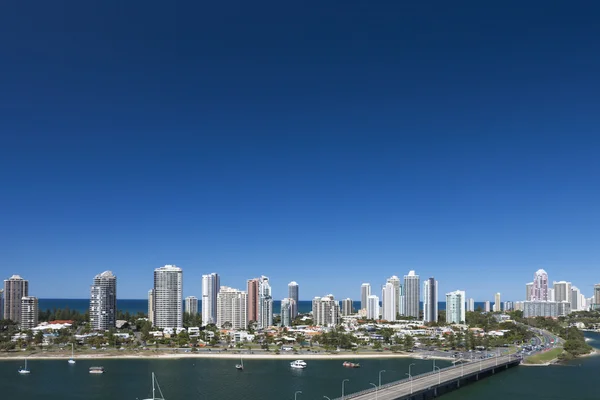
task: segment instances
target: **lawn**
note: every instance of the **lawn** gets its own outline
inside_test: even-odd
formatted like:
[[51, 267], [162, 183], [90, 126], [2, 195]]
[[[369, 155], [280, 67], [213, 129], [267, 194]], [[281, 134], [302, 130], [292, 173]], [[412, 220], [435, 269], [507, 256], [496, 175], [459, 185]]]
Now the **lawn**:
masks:
[[547, 363], [553, 360], [559, 356], [563, 352], [563, 348], [553, 348], [553, 349], [526, 358], [525, 363], [532, 364], [542, 364]]

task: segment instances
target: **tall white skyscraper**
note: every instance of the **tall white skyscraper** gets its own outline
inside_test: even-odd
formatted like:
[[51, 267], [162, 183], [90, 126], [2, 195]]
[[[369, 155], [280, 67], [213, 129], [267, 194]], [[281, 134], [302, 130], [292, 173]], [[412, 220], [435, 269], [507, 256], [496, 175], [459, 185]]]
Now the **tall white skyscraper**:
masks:
[[217, 323], [217, 298], [220, 288], [220, 277], [216, 272], [202, 276], [202, 326], [204, 326]]
[[154, 326], [161, 328], [183, 328], [183, 288], [182, 269], [174, 265], [167, 265], [154, 269]]
[[581, 301], [581, 296], [582, 298], [581, 292], [577, 287], [573, 286], [571, 288], [571, 297], [570, 301], [571, 305], [571, 311], [580, 311], [584, 309], [582, 304]]
[[286, 298], [281, 301], [281, 326], [288, 327], [292, 325], [294, 309], [298, 308], [297, 307], [294, 299]]
[[232, 329], [247, 329], [248, 325], [247, 316], [247, 296], [246, 292], [224, 286], [221, 286], [217, 296], [217, 320], [216, 325], [221, 328]]
[[345, 316], [351, 315], [353, 312], [353, 304], [352, 299], [348, 298], [345, 299], [341, 301], [342, 305], [341, 310], [342, 308], [342, 315]]
[[395, 313], [394, 320], [397, 320], [396, 315], [402, 315], [401, 308], [400, 310], [400, 305], [401, 283], [400, 279], [396, 276], [395, 275], [389, 278], [388, 278], [386, 283], [390, 283], [394, 286], [395, 308]]
[[38, 304], [38, 299], [35, 297], [27, 296], [21, 298], [21, 320], [20, 324], [21, 330], [26, 330], [34, 328], [38, 325], [38, 317], [39, 313]]
[[458, 324], [465, 323], [466, 320], [465, 305], [466, 296], [464, 291], [457, 290], [446, 294], [446, 322], [451, 323]]
[[382, 319], [386, 321], [396, 321], [396, 317], [397, 294], [396, 288], [394, 284], [388, 281], [382, 288]]
[[571, 282], [562, 281], [556, 282], [556, 280], [553, 284], [555, 296], [555, 301], [560, 303], [561, 302], [571, 302], [571, 286], [572, 286]]
[[2, 289], [0, 289], [0, 320], [2, 320], [4, 319], [3, 314], [4, 316], [4, 296], [3, 298], [4, 290]]
[[148, 291], [148, 319], [151, 324], [153, 324], [154, 316], [154, 289], [152, 289]]
[[553, 302], [555, 302], [555, 289], [553, 288], [548, 288], [548, 301]]
[[367, 306], [366, 310], [367, 314], [367, 319], [369, 319], [378, 320], [379, 318], [380, 313], [379, 306], [379, 300], [378, 296], [374, 295], [369, 295], [367, 299]]
[[525, 301], [531, 301], [533, 294], [533, 287], [534, 283], [532, 282], [526, 284], [526, 294]]
[[321, 297], [315, 297], [312, 302], [313, 321], [316, 326], [336, 326], [339, 322], [339, 313], [340, 315], [339, 303], [335, 300], [333, 295], [331, 294]]
[[484, 304], [484, 311], [487, 312], [485, 313], [490, 312], [490, 301], [485, 301]]
[[467, 311], [474, 312], [475, 310], [475, 303], [474, 298], [469, 298], [468, 301], [467, 307]]
[[432, 277], [425, 280], [423, 286], [423, 292], [424, 322], [438, 322], [438, 282]]
[[368, 298], [371, 294], [371, 285], [368, 283], [363, 283], [361, 286], [361, 309], [365, 309], [367, 308], [367, 304]]
[[261, 276], [258, 283], [258, 290], [259, 288], [258, 298], [259, 302], [258, 307], [258, 316], [257, 325], [259, 329], [264, 329], [269, 327], [273, 325], [273, 301], [271, 293], [271, 287], [269, 283], [269, 278], [265, 276]]
[[500, 312], [502, 311], [501, 304], [501, 295], [500, 293], [496, 293], [495, 296], [495, 300], [493, 308], [494, 313], [495, 312]]
[[416, 275], [414, 270], [410, 270], [408, 275], [404, 276], [405, 304], [405, 315], [411, 317], [418, 319], [420, 316], [420, 279], [418, 275]]
[[89, 307], [90, 323], [92, 329], [104, 331], [115, 327], [117, 308], [117, 280], [115, 275], [109, 270], [95, 276], [90, 291], [90, 303]]
[[193, 315], [197, 315], [199, 311], [198, 306], [198, 298], [194, 296], [189, 296], [185, 298], [185, 312], [188, 314]]
[[294, 281], [293, 281], [288, 284], [288, 298], [293, 299], [296, 306], [292, 308], [292, 317], [291, 315], [292, 321], [298, 314], [298, 308], [297, 306], [299, 302], [299, 285]]
[[20, 323], [21, 313], [21, 299], [29, 295], [28, 289], [29, 285], [29, 282], [18, 275], [14, 275], [4, 281], [4, 310], [3, 315], [5, 319], [11, 320], [17, 323]]
[[592, 308], [595, 309], [600, 309], [600, 283], [594, 285], [594, 291]]
[[534, 277], [532, 295], [532, 301], [548, 301], [548, 276], [545, 270], [541, 269], [535, 272]]

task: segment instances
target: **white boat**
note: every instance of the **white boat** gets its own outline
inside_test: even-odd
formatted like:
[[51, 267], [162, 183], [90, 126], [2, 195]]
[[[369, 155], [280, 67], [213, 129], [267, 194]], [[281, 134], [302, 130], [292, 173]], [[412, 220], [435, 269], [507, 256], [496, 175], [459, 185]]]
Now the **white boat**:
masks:
[[72, 342], [72, 356], [68, 361], [69, 364], [74, 364], [77, 362], [74, 359], [74, 345]]
[[20, 368], [19, 367], [18, 373], [21, 374], [30, 374], [30, 370], [28, 370], [27, 365], [27, 358], [25, 358], [25, 366]]
[[240, 359], [240, 364], [236, 364], [235, 368], [239, 370], [243, 370], [244, 368], [243, 363], [243, 359]]
[[[154, 373], [152, 373], [152, 398], [142, 399], [145, 400], [165, 400], [164, 395], [163, 395], [157, 380]], [[161, 397], [156, 397], [156, 391], [157, 387]]]
[[89, 369], [89, 373], [92, 374], [103, 374], [104, 372], [104, 368], [100, 366], [101, 367], [96, 366], [98, 367], [90, 367]]
[[302, 360], [297, 360], [290, 363], [290, 367], [298, 369], [303, 369], [307, 367], [307, 363]]

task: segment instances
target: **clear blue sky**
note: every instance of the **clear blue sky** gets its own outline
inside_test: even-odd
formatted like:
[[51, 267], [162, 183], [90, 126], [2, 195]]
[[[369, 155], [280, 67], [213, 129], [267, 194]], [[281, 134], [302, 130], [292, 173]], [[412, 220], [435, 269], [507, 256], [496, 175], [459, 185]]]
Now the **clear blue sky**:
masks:
[[570, 280], [590, 297], [592, 284], [600, 280], [600, 31], [598, 2], [500, 2], [310, 1], [144, 2], [21, 1], [4, 4], [0, 22], [0, 269], [3, 280], [16, 272], [30, 281], [31, 294], [41, 297], [87, 297], [93, 275], [110, 268], [118, 277], [120, 298], [143, 298], [152, 284], [153, 268], [173, 263], [184, 268], [184, 295], [201, 295], [201, 274], [219, 272], [225, 285], [243, 288], [246, 279], [263, 274], [271, 278], [276, 299], [285, 297], [289, 280], [298, 281], [302, 300], [329, 293], [357, 299], [362, 281], [379, 288], [391, 274], [402, 276], [414, 268], [422, 278], [434, 276], [440, 281], [440, 295], [459, 288], [478, 300], [491, 300], [498, 290], [505, 299], [520, 300], [536, 269], [545, 267], [551, 280]]

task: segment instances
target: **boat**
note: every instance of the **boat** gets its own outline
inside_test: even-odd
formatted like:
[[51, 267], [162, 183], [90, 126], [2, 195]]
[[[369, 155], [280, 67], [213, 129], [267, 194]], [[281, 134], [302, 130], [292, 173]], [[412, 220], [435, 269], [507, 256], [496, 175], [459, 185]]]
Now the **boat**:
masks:
[[[157, 380], [153, 371], [152, 376], [152, 398], [142, 399], [145, 400], [166, 400], [163, 395]], [[156, 390], [157, 388], [159, 393], [160, 393], [160, 397], [156, 397]]]
[[351, 368], [360, 368], [360, 364], [358, 363], [354, 363], [346, 361], [342, 364], [344, 367]]
[[103, 374], [104, 372], [104, 367], [99, 366], [89, 367], [89, 373], [92, 374]]
[[30, 374], [30, 370], [28, 370], [27, 365], [27, 358], [25, 358], [25, 365], [24, 367], [20, 367], [18, 371], [19, 374]]
[[244, 368], [243, 363], [243, 359], [240, 359], [240, 364], [236, 364], [235, 368], [239, 370], [243, 370]]
[[299, 369], [303, 369], [307, 367], [307, 363], [302, 360], [296, 360], [292, 362], [291, 361], [290, 366], [293, 368]]
[[68, 361], [69, 364], [74, 364], [77, 362], [74, 359], [74, 345], [72, 342], [72, 356]]

